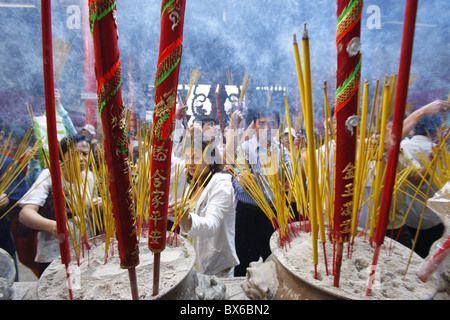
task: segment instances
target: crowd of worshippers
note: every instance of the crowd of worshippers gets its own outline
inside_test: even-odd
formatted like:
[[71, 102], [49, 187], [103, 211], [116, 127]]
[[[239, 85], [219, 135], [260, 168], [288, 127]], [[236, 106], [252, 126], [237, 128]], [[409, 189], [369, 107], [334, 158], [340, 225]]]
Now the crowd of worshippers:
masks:
[[[176, 111], [172, 152], [172, 164], [183, 165], [188, 183], [194, 186], [187, 205], [187, 212], [181, 219], [177, 231], [191, 241], [196, 253], [196, 267], [199, 273], [221, 277], [245, 276], [251, 262], [267, 259], [271, 253], [269, 241], [275, 230], [273, 225], [252, 197], [246, 181], [240, 180], [239, 171], [236, 167], [236, 161], [249, 161], [251, 170], [250, 178], [261, 182], [261, 175], [265, 175], [264, 155], [276, 153], [275, 158], [286, 162], [274, 164], [279, 171], [289, 167], [291, 152], [303, 152], [308, 142], [304, 132], [283, 126], [280, 113], [273, 108], [266, 107], [248, 111], [245, 116], [237, 110], [230, 114], [225, 123], [221, 123], [215, 118], [207, 116], [189, 119], [186, 114], [186, 106], [179, 106]], [[59, 250], [53, 204], [52, 183], [49, 170], [44, 167], [31, 173], [24, 169], [0, 196], [0, 248], [6, 250], [16, 262], [20, 261], [39, 278], [51, 262], [59, 257]], [[398, 167], [416, 166], [407, 179], [417, 185], [424, 174], [424, 167], [420, 155], [423, 151], [431, 152], [436, 143], [435, 138], [450, 105], [446, 101], [436, 100], [418, 109], [405, 118]], [[95, 127], [89, 124], [77, 130], [71, 125], [69, 116], [62, 106], [57, 104], [68, 134], [60, 140], [60, 157], [62, 161], [70, 156], [69, 147], [73, 147], [90, 184], [95, 183], [86, 164], [93, 143], [101, 145], [102, 138], [98, 136]], [[405, 208], [414, 200], [406, 192], [397, 202], [395, 220], [388, 227], [386, 234], [411, 249], [423, 209], [423, 201], [415, 201], [407, 219], [403, 221]], [[435, 213], [427, 209], [414, 250], [422, 257], [426, 257], [432, 244], [441, 237], [445, 226]], [[2, 124], [0, 173], [3, 180], [8, 163], [18, 158], [15, 153], [24, 134], [21, 130], [10, 130], [6, 124]], [[130, 134], [130, 151], [137, 162], [139, 143]], [[168, 212], [169, 222], [174, 220], [176, 199], [171, 197]], [[328, 148], [329, 158], [333, 159], [334, 141], [330, 139]], [[389, 121], [386, 132], [387, 140], [393, 122]], [[35, 167], [36, 156], [30, 162], [27, 168]], [[263, 192], [270, 204], [270, 189]], [[61, 173], [63, 179], [69, 179], [64, 167]], [[234, 166], [237, 174], [230, 174], [230, 166]], [[362, 208], [361, 224], [365, 214]], [[328, 169], [333, 170], [332, 161]]]

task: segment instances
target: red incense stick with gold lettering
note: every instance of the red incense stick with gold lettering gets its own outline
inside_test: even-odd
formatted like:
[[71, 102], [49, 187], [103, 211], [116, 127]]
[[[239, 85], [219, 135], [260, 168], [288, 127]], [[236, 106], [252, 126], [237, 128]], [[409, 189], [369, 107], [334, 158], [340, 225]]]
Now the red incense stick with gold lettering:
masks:
[[343, 244], [349, 241], [351, 228], [351, 219], [353, 207], [353, 186], [355, 169], [356, 147], [356, 126], [358, 122], [357, 112], [358, 100], [358, 91], [360, 83], [361, 64], [360, 45], [360, 24], [363, 5], [363, 0], [337, 0], [337, 26], [336, 35], [337, 57], [336, 88], [335, 114], [336, 118], [336, 132], [335, 199], [332, 235], [336, 245], [334, 273], [334, 286], [339, 287], [340, 270], [342, 262]]
[[69, 291], [69, 297], [73, 301], [73, 294], [69, 270], [69, 264], [71, 259], [68, 235], [66, 223], [66, 214], [62, 186], [61, 174], [59, 158], [59, 143], [57, 138], [56, 117], [56, 112], [54, 92], [53, 52], [52, 47], [52, 41], [51, 0], [41, 0], [41, 6], [42, 41], [43, 51], [43, 67], [45, 95], [45, 102], [47, 126], [47, 134], [48, 138], [50, 170], [52, 183], [52, 190], [54, 199], [55, 215], [55, 221], [56, 219], [61, 259], [61, 262], [65, 265]]
[[182, 52], [183, 31], [185, 4], [185, 0], [163, 0], [161, 8], [161, 29], [159, 55], [155, 80], [155, 106], [153, 124], [153, 135], [151, 159], [151, 184], [150, 188], [151, 200], [149, 208], [149, 232], [148, 247], [154, 254], [153, 295], [157, 295], [159, 291], [160, 255], [165, 248], [166, 243], [167, 215], [170, 184], [170, 176], [172, 145], [171, 137], [174, 127], [177, 91], [179, 71]]
[[94, 45], [97, 84], [98, 106], [101, 117], [104, 134], [104, 148], [110, 183], [109, 187], [110, 191], [120, 259], [120, 267], [128, 270], [133, 301], [139, 299], [135, 268], [139, 263], [139, 249], [135, 223], [135, 213], [129, 171], [130, 171], [128, 142], [127, 138], [125, 108], [122, 98], [121, 89], [121, 68], [120, 53], [118, 47], [118, 39], [115, 0], [89, 0], [89, 12], [91, 29]]

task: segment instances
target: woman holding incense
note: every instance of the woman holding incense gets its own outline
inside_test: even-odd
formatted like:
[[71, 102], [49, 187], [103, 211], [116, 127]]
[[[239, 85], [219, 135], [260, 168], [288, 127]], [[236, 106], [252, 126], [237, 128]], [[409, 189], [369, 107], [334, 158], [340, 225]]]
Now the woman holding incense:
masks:
[[[186, 157], [188, 181], [191, 187], [188, 196], [188, 201], [184, 206], [189, 208], [183, 215], [180, 221], [181, 233], [191, 237], [196, 254], [196, 265], [200, 273], [222, 277], [233, 277], [234, 267], [240, 263], [236, 254], [234, 238], [235, 228], [235, 204], [234, 191], [231, 180], [231, 175], [222, 172], [222, 167], [217, 148], [207, 141], [203, 141], [201, 144], [194, 141], [193, 148], [188, 148], [185, 153]], [[172, 202], [169, 206], [168, 213], [169, 217], [175, 217], [176, 204]], [[183, 201], [178, 201], [177, 206], [183, 206]]]
[[[39, 231], [37, 243], [37, 251], [35, 259], [39, 264], [39, 275], [42, 275], [43, 272], [53, 260], [59, 257], [60, 253], [53, 201], [52, 188], [52, 182], [49, 169], [44, 169], [34, 183], [31, 188], [19, 202], [19, 204], [22, 208], [19, 214], [19, 221], [28, 228]], [[87, 173], [88, 185], [88, 190], [94, 191], [94, 180], [92, 172], [88, 171], [87, 165], [88, 157], [90, 150], [90, 141], [88, 137], [80, 134], [76, 135], [63, 138], [60, 143], [60, 159], [64, 164], [61, 168], [61, 175], [66, 182], [62, 184], [64, 189], [67, 184], [71, 182], [69, 178], [70, 174], [68, 165], [69, 161], [79, 161], [80, 175], [82, 180]], [[66, 213], [69, 219], [73, 216], [66, 206]], [[71, 155], [73, 160], [68, 160]], [[68, 226], [72, 226], [71, 222]], [[90, 202], [91, 200], [85, 199]]]

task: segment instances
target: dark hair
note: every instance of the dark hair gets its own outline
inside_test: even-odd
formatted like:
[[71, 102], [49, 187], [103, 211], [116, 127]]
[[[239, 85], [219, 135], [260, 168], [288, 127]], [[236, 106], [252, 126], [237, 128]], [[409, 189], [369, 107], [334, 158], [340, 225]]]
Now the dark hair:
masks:
[[428, 115], [424, 117], [417, 123], [417, 124], [414, 129], [415, 135], [420, 135], [433, 137], [435, 134], [438, 127], [441, 126], [442, 120], [440, 116], [438, 115]]
[[[216, 159], [216, 152], [220, 152], [217, 148], [217, 143], [214, 142], [216, 141], [207, 140], [203, 140], [201, 144], [202, 146], [202, 153], [204, 153], [206, 149], [206, 151], [210, 154], [213, 159]], [[214, 174], [223, 170], [223, 164], [212, 161], [214, 162], [209, 164], [211, 168], [211, 173], [204, 182], [204, 186], [206, 186], [209, 182]], [[187, 182], [189, 183], [192, 181], [193, 177], [188, 171], [187, 173]], [[194, 146], [198, 145], [194, 143], [193, 146]]]
[[72, 146], [80, 142], [84, 141], [91, 145], [91, 139], [87, 136], [80, 134], [76, 134], [74, 135], [70, 135], [65, 137], [60, 140], [60, 151], [59, 155], [60, 161], [64, 161], [64, 156], [68, 151], [70, 146]]

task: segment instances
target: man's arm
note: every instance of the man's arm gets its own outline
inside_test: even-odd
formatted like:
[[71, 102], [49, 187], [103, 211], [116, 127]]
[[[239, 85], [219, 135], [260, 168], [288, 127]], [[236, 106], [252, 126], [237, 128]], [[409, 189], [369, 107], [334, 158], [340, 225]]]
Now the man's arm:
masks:
[[449, 111], [450, 103], [446, 101], [440, 100], [436, 100], [418, 109], [413, 112], [404, 120], [403, 124], [402, 135], [402, 139], [407, 136], [407, 135], [420, 121], [424, 117], [428, 115], [436, 114], [441, 113], [445, 114]]
[[37, 230], [44, 231], [52, 233], [55, 238], [57, 237], [57, 233], [56, 222], [55, 220], [48, 219], [40, 215], [38, 211], [40, 207], [34, 204], [25, 204], [19, 214], [19, 221], [28, 227]]

